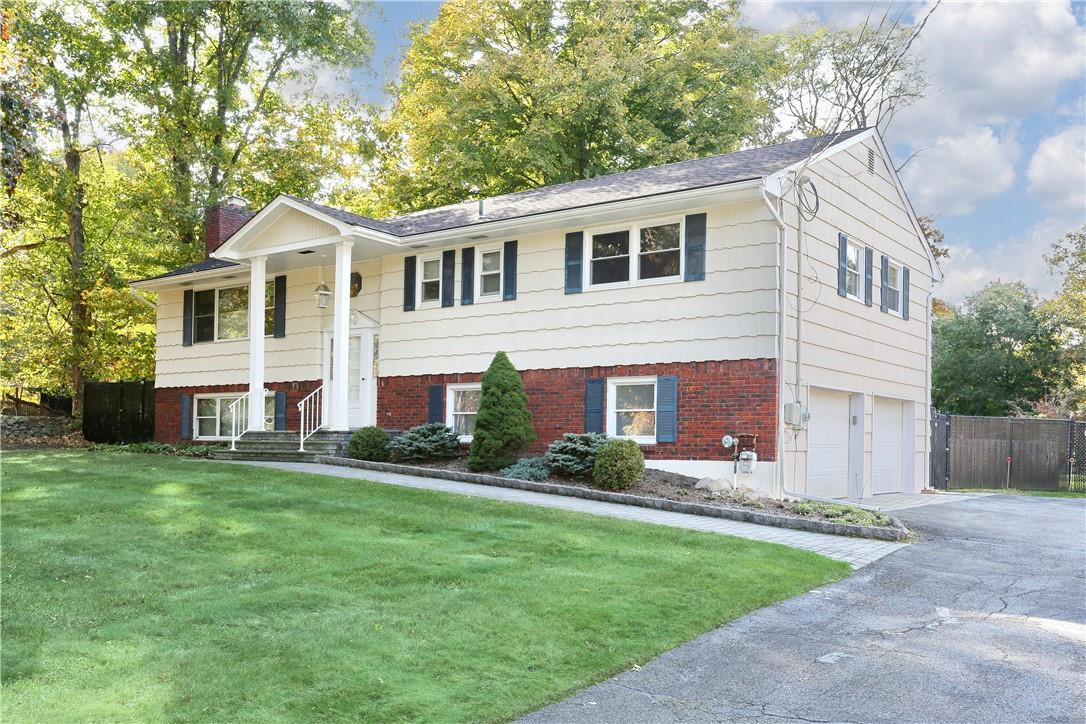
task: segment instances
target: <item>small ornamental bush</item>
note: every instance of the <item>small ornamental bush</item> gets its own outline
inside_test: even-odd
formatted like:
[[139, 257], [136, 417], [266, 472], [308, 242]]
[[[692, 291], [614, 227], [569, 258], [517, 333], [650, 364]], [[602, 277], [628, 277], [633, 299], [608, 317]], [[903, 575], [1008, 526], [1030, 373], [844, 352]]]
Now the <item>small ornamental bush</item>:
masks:
[[482, 377], [480, 403], [475, 422], [468, 462], [469, 468], [474, 471], [498, 470], [514, 463], [522, 450], [536, 438], [528, 403], [520, 375], [504, 352], [498, 352]]
[[565, 433], [562, 439], [551, 443], [546, 454], [546, 463], [552, 472], [563, 477], [583, 479], [592, 477], [598, 450], [607, 440], [606, 436], [596, 433], [577, 434], [573, 433]]
[[502, 469], [500, 474], [504, 477], [531, 481], [543, 481], [548, 478], [550, 472], [544, 459], [541, 455], [532, 457], [522, 458], [512, 465]]
[[449, 428], [442, 423], [436, 422], [421, 425], [411, 428], [391, 440], [389, 444], [389, 455], [392, 460], [399, 462], [417, 462], [457, 458], [461, 452], [458, 436]]
[[597, 454], [593, 473], [594, 483], [601, 488], [621, 490], [630, 488], [640, 480], [644, 472], [645, 466], [644, 457], [637, 443], [631, 440], [611, 439], [601, 446]]
[[353, 433], [348, 443], [347, 453], [349, 458], [361, 460], [382, 462], [388, 460], [390, 439], [387, 432], [375, 426], [369, 426], [360, 429]]

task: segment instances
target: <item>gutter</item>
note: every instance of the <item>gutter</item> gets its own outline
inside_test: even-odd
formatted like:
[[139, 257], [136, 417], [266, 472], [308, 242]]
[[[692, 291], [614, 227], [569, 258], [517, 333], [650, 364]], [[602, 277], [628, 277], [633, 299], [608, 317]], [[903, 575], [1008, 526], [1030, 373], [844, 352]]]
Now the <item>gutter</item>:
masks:
[[157, 311], [157, 306], [138, 292], [137, 289], [129, 284], [128, 290], [132, 297], [149, 308]]

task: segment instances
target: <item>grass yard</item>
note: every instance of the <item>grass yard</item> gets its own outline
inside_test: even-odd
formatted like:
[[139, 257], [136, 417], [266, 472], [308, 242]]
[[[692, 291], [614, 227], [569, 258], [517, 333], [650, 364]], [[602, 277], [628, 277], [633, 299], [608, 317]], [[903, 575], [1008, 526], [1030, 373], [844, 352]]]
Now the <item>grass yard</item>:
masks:
[[526, 713], [638, 663], [740, 615], [848, 575], [847, 565], [799, 550], [720, 536], [459, 496], [319, 476], [131, 453], [58, 451], [4, 453], [2, 489], [2, 717], [5, 722], [155, 720], [229, 721], [340, 720], [493, 721]]
[[1047, 497], [1072, 498], [1086, 498], [1086, 490], [1026, 490], [1010, 488], [964, 488], [949, 491], [955, 493], [993, 493], [1007, 495], [1013, 495]]

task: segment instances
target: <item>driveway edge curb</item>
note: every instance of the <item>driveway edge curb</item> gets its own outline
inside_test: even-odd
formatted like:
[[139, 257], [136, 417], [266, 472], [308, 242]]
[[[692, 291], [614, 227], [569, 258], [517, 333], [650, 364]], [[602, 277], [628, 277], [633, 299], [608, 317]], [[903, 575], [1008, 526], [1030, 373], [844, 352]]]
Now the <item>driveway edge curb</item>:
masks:
[[909, 532], [896, 518], [891, 517], [895, 527], [888, 528], [839, 523], [775, 515], [756, 511], [728, 508], [584, 488], [576, 486], [530, 481], [466, 472], [327, 456], [316, 456], [315, 461], [320, 464], [365, 469], [493, 486], [642, 507], [671, 512], [729, 519], [751, 523], [828, 534], [901, 542], [907, 539]]

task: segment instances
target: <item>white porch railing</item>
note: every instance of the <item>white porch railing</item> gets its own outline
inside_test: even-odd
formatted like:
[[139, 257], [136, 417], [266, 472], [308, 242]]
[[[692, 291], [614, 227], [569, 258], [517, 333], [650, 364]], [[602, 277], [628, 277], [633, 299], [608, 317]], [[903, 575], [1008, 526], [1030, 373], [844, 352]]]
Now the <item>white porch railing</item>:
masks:
[[[227, 406], [231, 421], [230, 450], [236, 450], [236, 442], [246, 432], [252, 429], [249, 423], [249, 403], [250, 393], [246, 392]], [[269, 421], [274, 422], [274, 418], [263, 416], [264, 425], [262, 429], [266, 429]], [[267, 395], [268, 390], [264, 388], [262, 398]]]
[[323, 426], [323, 385], [317, 388], [303, 399], [297, 403], [300, 421], [300, 439], [299, 452], [304, 452], [304, 442]]

